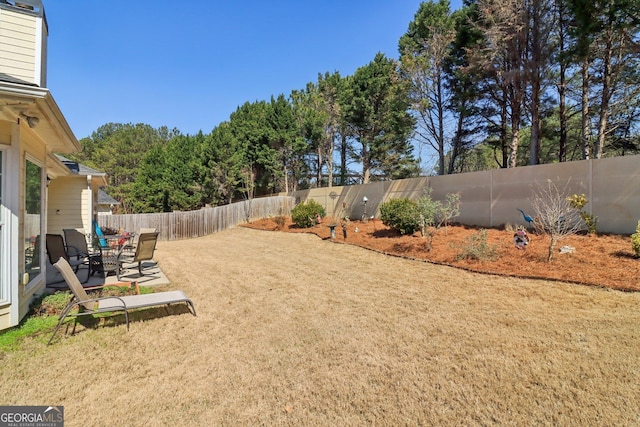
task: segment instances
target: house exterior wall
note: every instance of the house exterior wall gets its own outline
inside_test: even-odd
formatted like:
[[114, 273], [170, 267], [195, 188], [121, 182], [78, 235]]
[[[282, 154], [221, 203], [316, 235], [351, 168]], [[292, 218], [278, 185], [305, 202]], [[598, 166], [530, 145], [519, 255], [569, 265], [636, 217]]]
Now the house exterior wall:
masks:
[[37, 13], [23, 10], [14, 10], [10, 7], [2, 7], [0, 11], [0, 72], [16, 78], [42, 87], [46, 86], [47, 28], [45, 19]]
[[12, 135], [13, 123], [6, 121], [0, 120], [0, 144], [4, 146], [10, 146], [12, 143]]
[[113, 213], [111, 207], [107, 205], [99, 205], [98, 204], [96, 213], [99, 215], [112, 215]]
[[[0, 330], [17, 325], [26, 314], [33, 297], [44, 290], [46, 280], [45, 243], [44, 234], [47, 228], [47, 199], [46, 178], [50, 173], [53, 177], [66, 175], [68, 171], [51, 153], [69, 153], [79, 151], [81, 147], [50, 92], [46, 87], [47, 29], [46, 17], [41, 0], [21, 0], [17, 2], [7, 2], [0, 0], [0, 73], [3, 77], [0, 81], [0, 149], [2, 153], [2, 167], [0, 217]], [[27, 159], [40, 168], [39, 203], [39, 222], [37, 214], [26, 214], [25, 190]], [[31, 247], [28, 256], [30, 264], [25, 266], [25, 248]], [[26, 123], [25, 116], [37, 118], [39, 123]], [[28, 183], [33, 190], [32, 195], [36, 194], [36, 182]], [[35, 223], [39, 223], [41, 228], [30, 227]], [[27, 225], [31, 228], [25, 232]]]
[[[47, 165], [47, 153], [45, 144], [24, 124], [3, 122], [0, 125], [0, 142], [3, 146], [3, 160], [2, 191], [3, 236], [2, 240], [3, 250], [8, 244], [11, 256], [9, 260], [3, 259], [1, 274], [5, 275], [2, 287], [9, 287], [0, 291], [0, 330], [14, 325], [27, 314], [32, 297], [44, 290], [46, 277], [43, 260], [44, 254], [44, 245], [40, 245], [41, 272], [35, 277], [30, 277], [25, 281], [25, 261], [23, 256], [28, 236], [25, 235], [25, 223], [32, 219], [25, 216], [25, 190], [26, 164], [27, 160], [41, 167], [42, 173], [41, 186], [44, 190]], [[42, 214], [46, 216], [46, 190], [41, 197]], [[45, 232], [46, 220], [41, 222], [41, 234]]]
[[18, 310], [10, 304], [18, 299], [17, 270], [18, 240], [12, 237], [18, 235], [18, 186], [8, 184], [9, 178], [13, 178], [14, 182], [19, 179], [19, 167], [18, 163], [19, 153], [18, 144], [13, 143], [17, 125], [0, 120], [0, 148], [2, 152], [2, 178], [0, 182], [2, 194], [2, 199], [0, 207], [2, 218], [2, 227], [0, 233], [0, 254], [7, 254], [0, 258], [0, 329], [4, 329], [18, 322]]
[[64, 228], [73, 228], [86, 233], [91, 230], [88, 226], [90, 222], [87, 215], [87, 205], [91, 197], [87, 185], [87, 179], [83, 176], [70, 176], [57, 178], [51, 181], [48, 188], [48, 217], [47, 232], [51, 234], [63, 234]]

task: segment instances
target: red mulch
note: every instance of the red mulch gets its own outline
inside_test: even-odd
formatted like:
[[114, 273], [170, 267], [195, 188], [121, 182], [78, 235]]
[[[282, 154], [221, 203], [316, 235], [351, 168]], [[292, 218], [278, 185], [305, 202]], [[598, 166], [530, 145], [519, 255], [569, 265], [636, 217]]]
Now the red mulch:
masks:
[[[458, 259], [463, 248], [470, 248], [465, 241], [478, 232], [479, 228], [457, 225], [439, 229], [433, 239], [432, 249], [428, 251], [428, 239], [420, 237], [420, 232], [410, 236], [402, 236], [392, 231], [377, 219], [366, 223], [351, 221], [347, 227], [347, 239], [343, 238], [342, 228], [337, 225], [335, 242], [352, 244], [388, 254], [466, 269], [471, 271], [517, 277], [549, 279], [603, 287], [626, 291], [640, 291], [640, 259], [635, 257], [629, 236], [609, 235], [574, 235], [560, 241], [551, 262], [547, 261], [549, 242], [548, 236], [528, 233], [531, 240], [526, 250], [517, 250], [513, 244], [513, 231], [502, 229], [487, 229], [487, 246], [495, 248], [496, 258], [489, 260]], [[324, 223], [307, 229], [301, 229], [294, 225], [288, 217], [281, 230], [270, 217], [244, 225], [251, 228], [276, 231], [313, 233], [324, 239], [330, 240], [329, 220], [325, 218]], [[558, 249], [563, 246], [575, 247], [575, 252], [561, 254]]]

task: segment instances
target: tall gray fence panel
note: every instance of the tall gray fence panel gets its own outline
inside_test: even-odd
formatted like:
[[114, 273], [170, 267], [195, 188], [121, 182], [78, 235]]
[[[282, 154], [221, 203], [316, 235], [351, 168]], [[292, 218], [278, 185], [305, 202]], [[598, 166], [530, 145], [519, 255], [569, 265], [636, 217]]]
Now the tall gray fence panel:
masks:
[[[599, 218], [598, 231], [620, 234], [632, 234], [640, 217], [640, 155], [628, 156], [521, 167], [441, 176], [413, 178], [354, 186], [323, 188], [298, 191], [291, 194], [297, 201], [314, 200], [322, 205], [330, 216], [346, 215], [353, 219], [359, 219], [364, 215], [379, 215], [379, 205], [392, 198], [407, 197], [417, 200], [428, 187], [432, 190], [432, 198], [443, 201], [448, 193], [459, 193], [461, 198], [460, 215], [455, 221], [465, 224], [486, 227], [497, 227], [503, 224], [522, 224], [523, 218], [517, 208], [532, 214], [532, 200], [537, 187], [551, 180], [561, 191], [566, 189], [567, 195], [584, 193], [589, 202], [585, 210]], [[368, 199], [366, 206], [362, 201], [364, 196]]]

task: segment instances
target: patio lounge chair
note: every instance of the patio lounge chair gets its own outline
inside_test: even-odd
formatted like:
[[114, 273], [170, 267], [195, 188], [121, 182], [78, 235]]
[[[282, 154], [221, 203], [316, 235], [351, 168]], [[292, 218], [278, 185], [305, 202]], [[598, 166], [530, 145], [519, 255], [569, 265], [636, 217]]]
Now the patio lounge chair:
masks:
[[[48, 343], [50, 344], [66, 317], [71, 316], [77, 317], [81, 315], [91, 315], [99, 313], [123, 311], [125, 315], [127, 330], [129, 330], [129, 311], [141, 308], [160, 306], [185, 302], [189, 308], [191, 313], [196, 317], [196, 312], [193, 303], [186, 295], [183, 291], [170, 291], [147, 294], [123, 296], [120, 297], [112, 296], [97, 298], [90, 298], [73, 272], [71, 267], [65, 258], [60, 258], [54, 265], [64, 278], [74, 296], [70, 302], [60, 314], [58, 323]], [[76, 306], [79, 312], [75, 313], [70, 313]]]

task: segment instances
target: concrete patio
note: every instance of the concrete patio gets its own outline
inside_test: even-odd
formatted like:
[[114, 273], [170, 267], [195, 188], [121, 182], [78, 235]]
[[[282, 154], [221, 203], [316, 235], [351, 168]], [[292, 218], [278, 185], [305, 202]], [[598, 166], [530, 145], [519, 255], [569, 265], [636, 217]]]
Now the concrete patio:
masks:
[[[132, 282], [137, 282], [141, 286], [156, 286], [169, 284], [169, 281], [160, 268], [157, 262], [153, 261], [146, 261], [142, 262], [142, 275], [139, 274], [137, 263], [123, 264], [123, 269], [120, 275], [120, 283]], [[58, 289], [62, 289], [67, 288], [62, 277], [52, 265], [47, 264], [47, 291], [52, 292]], [[118, 283], [115, 272], [111, 272], [106, 275], [100, 272], [95, 272], [83, 286], [96, 286], [104, 284], [114, 284]], [[77, 274], [81, 282], [86, 279], [87, 271], [87, 266], [81, 266]]]

